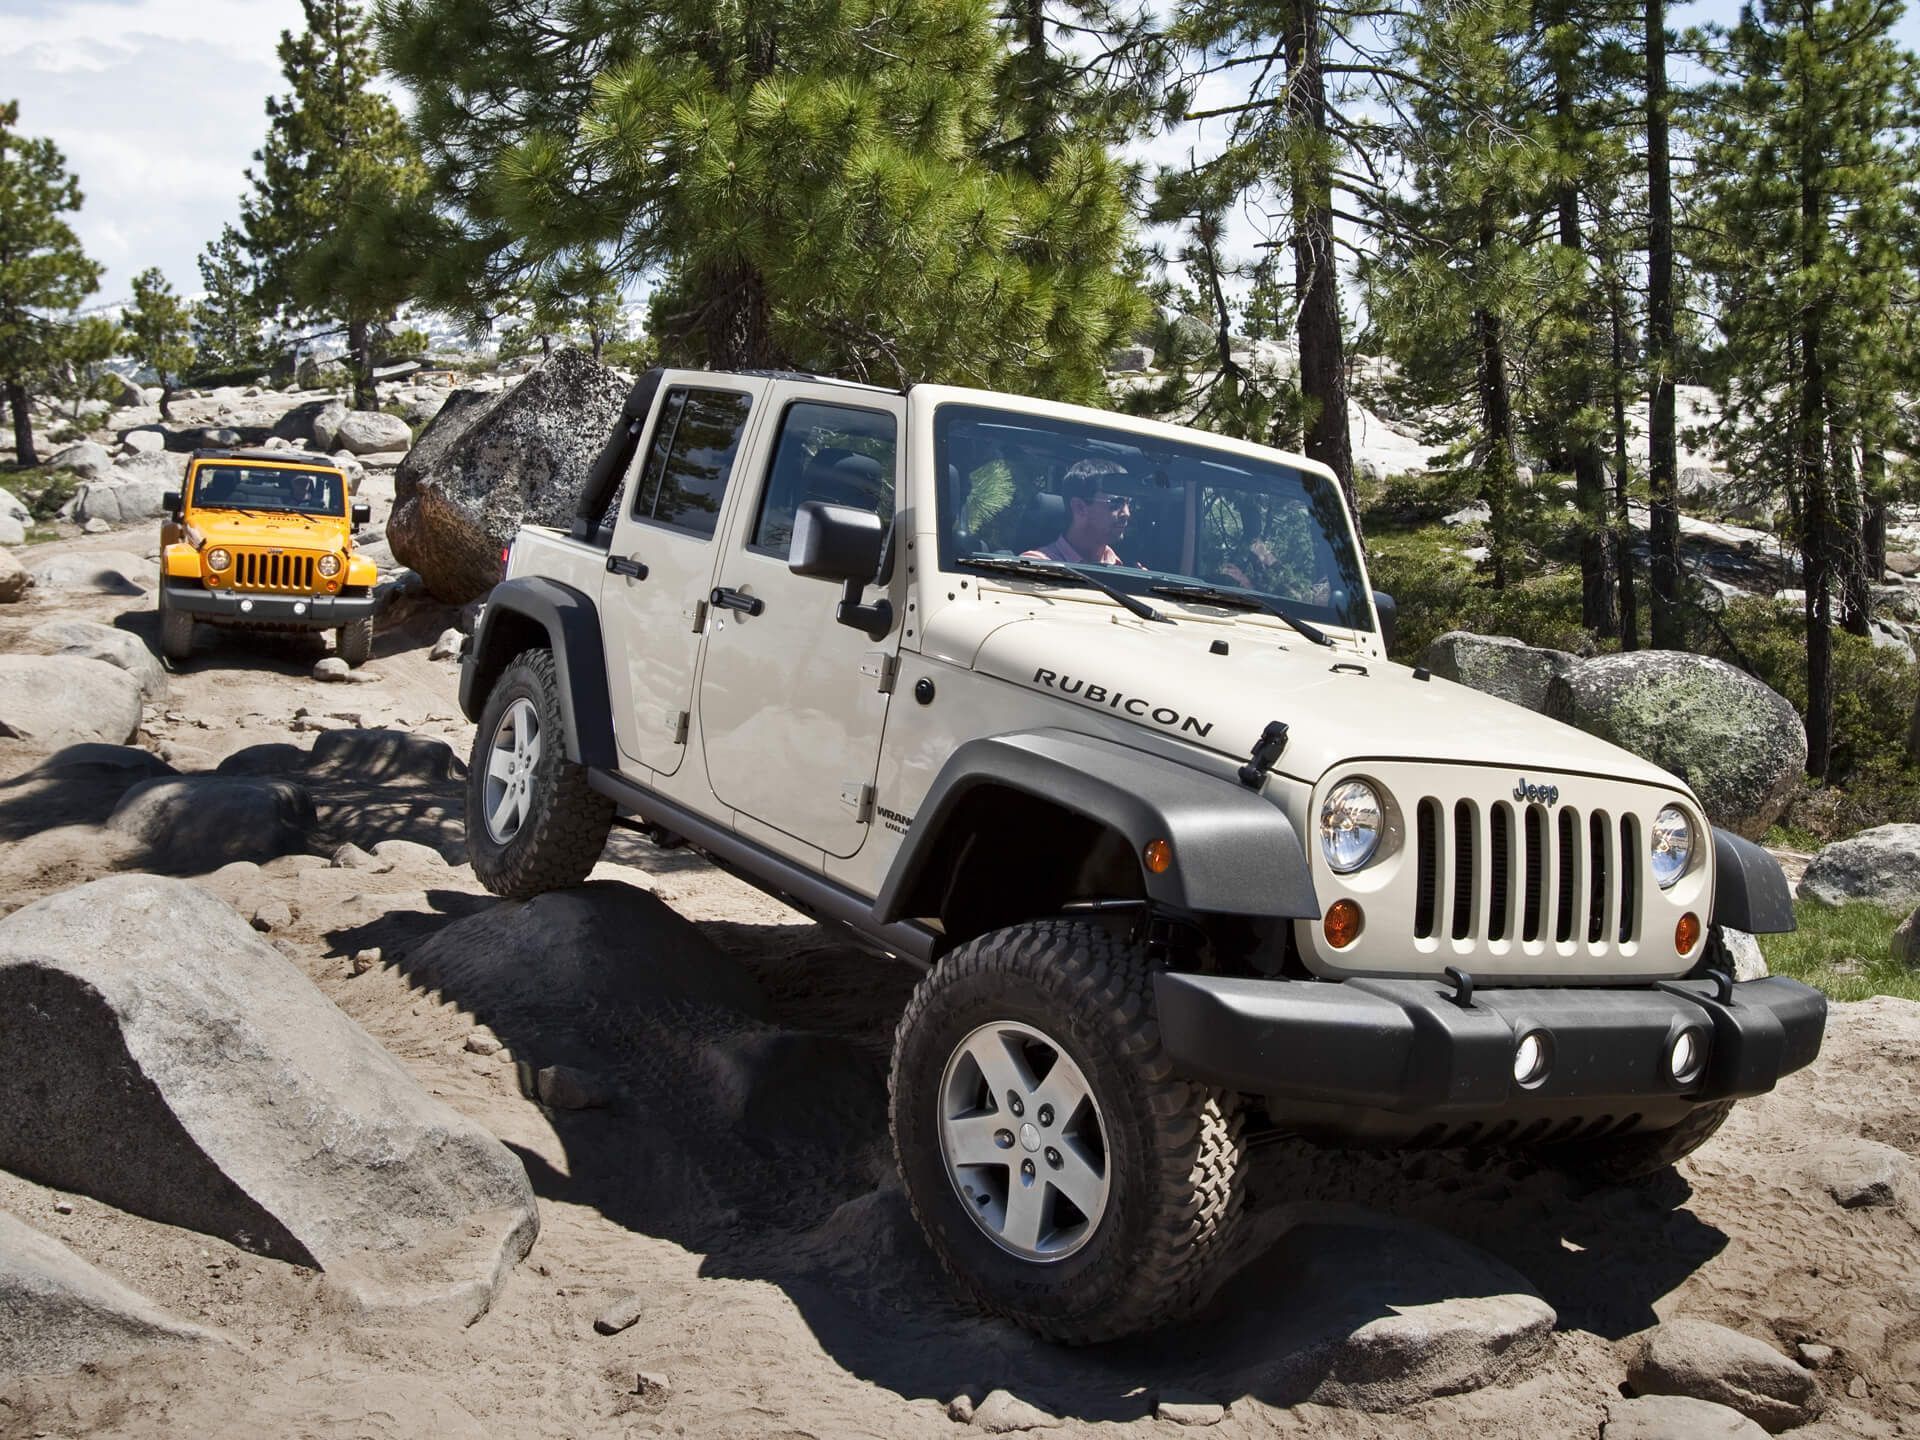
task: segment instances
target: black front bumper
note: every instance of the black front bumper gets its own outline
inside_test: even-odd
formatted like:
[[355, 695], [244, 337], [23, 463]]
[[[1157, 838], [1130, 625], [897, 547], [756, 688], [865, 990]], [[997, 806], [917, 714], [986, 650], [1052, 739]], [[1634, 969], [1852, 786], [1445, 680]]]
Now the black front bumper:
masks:
[[290, 628], [331, 629], [352, 623], [375, 613], [375, 599], [370, 589], [356, 594], [314, 595], [208, 590], [197, 584], [184, 585], [167, 580], [165, 598], [168, 606], [208, 622]]
[[[1264, 1097], [1274, 1118], [1341, 1138], [1450, 1143], [1531, 1127], [1555, 1130], [1664, 1128], [1704, 1103], [1762, 1093], [1818, 1056], [1826, 1012], [1824, 995], [1780, 976], [1736, 984], [1724, 1003], [1713, 980], [1677, 981], [1629, 989], [1561, 988], [1477, 989], [1463, 1006], [1450, 985], [1429, 980], [1279, 981], [1163, 973], [1155, 978], [1162, 1043], [1180, 1074]], [[1706, 1067], [1689, 1083], [1677, 1083], [1667, 1070], [1673, 1043], [1688, 1028], [1707, 1044]], [[1551, 1062], [1542, 1080], [1525, 1087], [1514, 1080], [1515, 1048], [1529, 1032], [1542, 1035]]]

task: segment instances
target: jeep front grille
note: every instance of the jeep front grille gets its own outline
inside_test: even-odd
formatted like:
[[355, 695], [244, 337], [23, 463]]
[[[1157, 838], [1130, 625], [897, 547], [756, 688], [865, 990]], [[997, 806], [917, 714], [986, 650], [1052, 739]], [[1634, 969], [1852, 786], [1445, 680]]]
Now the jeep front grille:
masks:
[[1640, 923], [1635, 875], [1641, 851], [1638, 817], [1596, 809], [1582, 816], [1573, 805], [1514, 804], [1501, 799], [1483, 808], [1463, 799], [1450, 805], [1431, 795], [1416, 803], [1414, 938], [1432, 939], [1574, 943], [1598, 947], [1610, 940], [1625, 944], [1637, 937]]
[[237, 550], [234, 554], [233, 588], [240, 590], [265, 591], [282, 591], [310, 593], [315, 589], [315, 555], [309, 553]]

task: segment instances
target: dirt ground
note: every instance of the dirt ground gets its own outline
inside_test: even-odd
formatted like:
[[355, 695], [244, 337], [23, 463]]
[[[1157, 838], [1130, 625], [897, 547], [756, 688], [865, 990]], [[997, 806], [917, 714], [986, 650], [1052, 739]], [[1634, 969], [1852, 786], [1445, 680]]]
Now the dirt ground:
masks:
[[[1894, 1209], [1842, 1209], [1800, 1169], [1823, 1144], [1862, 1136], [1920, 1156], [1920, 1006], [1885, 999], [1834, 1008], [1822, 1059], [1767, 1097], [1742, 1105], [1717, 1139], [1667, 1177], [1635, 1187], [1585, 1188], [1501, 1154], [1339, 1155], [1279, 1139], [1256, 1147], [1250, 1189], [1256, 1216], [1283, 1204], [1366, 1207], [1447, 1230], [1518, 1269], [1559, 1312], [1552, 1352], [1517, 1382], [1382, 1415], [1285, 1402], [1260, 1363], [1275, 1278], [1256, 1259], [1207, 1312], [1178, 1332], [1087, 1351], [1065, 1351], [969, 1311], [950, 1294], [905, 1209], [887, 1143], [885, 1075], [892, 1023], [917, 978], [705, 864], [617, 829], [594, 879], [651, 893], [618, 897], [630, 943], [586, 950], [537, 975], [450, 927], [499, 911], [465, 866], [410, 862], [378, 875], [295, 855], [202, 882], [243, 910], [285, 900], [294, 922], [274, 935], [328, 996], [395, 1054], [430, 1091], [487, 1127], [521, 1155], [540, 1198], [542, 1235], [491, 1311], [472, 1326], [356, 1322], [332, 1309], [313, 1274], [0, 1173], [0, 1205], [181, 1316], [219, 1328], [230, 1345], [132, 1356], [61, 1377], [0, 1382], [0, 1440], [40, 1436], [947, 1436], [949, 1400], [1001, 1387], [1063, 1419], [1062, 1435], [1175, 1434], [1153, 1411], [1160, 1395], [1184, 1391], [1229, 1407], [1212, 1434], [1227, 1436], [1595, 1436], [1621, 1391], [1620, 1342], [1662, 1319], [1692, 1314], [1792, 1348], [1816, 1340], [1837, 1352], [1820, 1376], [1828, 1412], [1799, 1436], [1920, 1434], [1920, 1218]], [[262, 743], [312, 745], [295, 712], [444, 739], [464, 761], [472, 730], [457, 714], [455, 665], [426, 658], [453, 611], [420, 604], [383, 624], [367, 684], [324, 684], [309, 677], [319, 642], [205, 635], [138, 740], [187, 773]], [[97, 828], [118, 791], [30, 776], [44, 753], [0, 739], [0, 913], [141, 860]], [[460, 782], [318, 787], [321, 824], [330, 839], [414, 838], [460, 856]], [[0, 651], [49, 618], [89, 618], [159, 640], [151, 599], [67, 592], [0, 608]], [[523, 1065], [575, 1064], [616, 1087], [612, 1108], [551, 1111], [522, 1094]], [[737, 966], [759, 984], [764, 1014], [660, 1000], [650, 974], [729, 974]], [[608, 1337], [593, 1320], [626, 1294], [638, 1296], [638, 1323]], [[151, 550], [147, 537], [125, 530], [57, 548]], [[483, 1026], [505, 1049], [482, 1056], [465, 1043]], [[355, 976], [350, 957], [373, 945], [382, 962]]]

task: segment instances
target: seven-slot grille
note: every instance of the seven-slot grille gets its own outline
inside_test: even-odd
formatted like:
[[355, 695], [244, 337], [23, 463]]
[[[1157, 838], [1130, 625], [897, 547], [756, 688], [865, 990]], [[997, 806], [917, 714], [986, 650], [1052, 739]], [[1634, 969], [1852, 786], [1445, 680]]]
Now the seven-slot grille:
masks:
[[1640, 931], [1642, 882], [1639, 863], [1644, 853], [1640, 818], [1630, 813], [1616, 815], [1597, 808], [1583, 814], [1575, 806], [1497, 801], [1487, 805], [1425, 797], [1415, 808], [1415, 938], [1433, 940], [1575, 944], [1587, 949], [1632, 943]]
[[311, 553], [235, 550], [233, 566], [233, 585], [235, 589], [262, 591], [284, 591], [310, 593], [315, 589], [315, 564], [317, 557]]

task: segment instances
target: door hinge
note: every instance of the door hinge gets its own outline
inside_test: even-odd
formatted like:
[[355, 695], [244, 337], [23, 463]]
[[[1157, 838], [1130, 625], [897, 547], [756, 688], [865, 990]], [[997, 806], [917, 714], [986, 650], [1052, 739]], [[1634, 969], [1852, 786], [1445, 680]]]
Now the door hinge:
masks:
[[683, 610], [683, 617], [690, 618], [691, 623], [690, 628], [692, 632], [698, 634], [704, 630], [708, 613], [708, 603], [704, 598], [695, 601], [691, 609]]
[[665, 713], [666, 729], [673, 744], [684, 745], [688, 738], [690, 718], [689, 712], [685, 710], [670, 710]]
[[864, 823], [871, 819], [874, 799], [874, 789], [870, 784], [856, 783], [842, 786], [840, 792], [840, 802], [853, 811], [855, 820]]
[[861, 666], [861, 674], [875, 680], [877, 693], [888, 694], [892, 693], [897, 675], [899, 662], [897, 654], [884, 651], [869, 651], [864, 655]]

